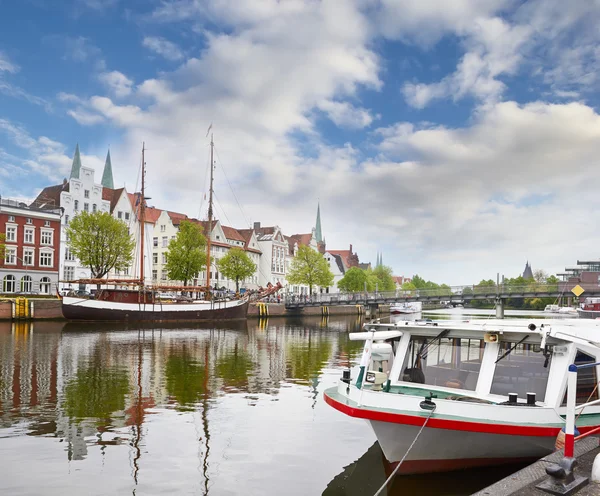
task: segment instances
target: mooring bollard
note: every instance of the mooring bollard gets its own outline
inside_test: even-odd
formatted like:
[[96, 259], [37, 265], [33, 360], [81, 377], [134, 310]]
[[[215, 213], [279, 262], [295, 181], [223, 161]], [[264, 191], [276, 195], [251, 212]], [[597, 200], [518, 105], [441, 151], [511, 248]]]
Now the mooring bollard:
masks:
[[600, 454], [597, 454], [595, 458], [593, 464], [591, 474], [591, 482], [595, 483], [600, 484]]

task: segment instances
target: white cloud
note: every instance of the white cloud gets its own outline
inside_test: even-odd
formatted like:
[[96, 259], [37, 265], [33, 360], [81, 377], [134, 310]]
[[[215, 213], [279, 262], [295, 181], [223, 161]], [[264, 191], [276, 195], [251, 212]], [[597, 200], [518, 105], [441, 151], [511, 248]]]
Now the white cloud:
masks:
[[71, 60], [77, 62], [84, 62], [99, 56], [102, 51], [92, 43], [89, 38], [82, 36], [75, 37], [63, 36], [53, 37], [64, 43], [65, 51], [63, 58], [66, 60]]
[[67, 113], [80, 124], [85, 126], [89, 126], [101, 123], [105, 121], [104, 117], [96, 113], [91, 112], [81, 107], [74, 109], [68, 110]]
[[339, 102], [331, 100], [325, 100], [318, 104], [318, 108], [327, 114], [330, 119], [338, 126], [354, 129], [359, 129], [370, 126], [374, 119], [379, 118], [379, 116], [373, 116], [369, 110], [362, 108], [357, 108], [346, 102]]
[[133, 81], [120, 72], [118, 71], [113, 71], [109, 72], [99, 73], [98, 78], [116, 97], [121, 98], [131, 94]]
[[0, 50], [0, 72], [4, 72], [15, 73], [19, 71], [19, 66], [13, 63], [9, 58], [4, 52]]
[[184, 56], [182, 50], [174, 43], [162, 37], [145, 37], [142, 42], [143, 46], [153, 51], [168, 60], [175, 61], [181, 60]]

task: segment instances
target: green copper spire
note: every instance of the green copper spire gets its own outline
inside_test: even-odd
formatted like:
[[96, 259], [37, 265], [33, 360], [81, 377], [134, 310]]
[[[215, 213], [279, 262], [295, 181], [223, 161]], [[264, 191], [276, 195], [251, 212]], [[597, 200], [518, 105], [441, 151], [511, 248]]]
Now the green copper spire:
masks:
[[316, 219], [315, 232], [316, 241], [320, 243], [321, 242], [323, 242], [322, 232], [320, 214], [320, 204], [318, 203], [317, 215]]
[[79, 179], [80, 175], [81, 163], [80, 153], [79, 149], [79, 145], [77, 143], [76, 147], [75, 152], [73, 159], [71, 172], [70, 176], [71, 180], [72, 178]]
[[113, 179], [111, 159], [110, 154], [110, 149], [107, 154], [101, 184], [105, 187], [112, 189], [114, 189], [114, 184]]

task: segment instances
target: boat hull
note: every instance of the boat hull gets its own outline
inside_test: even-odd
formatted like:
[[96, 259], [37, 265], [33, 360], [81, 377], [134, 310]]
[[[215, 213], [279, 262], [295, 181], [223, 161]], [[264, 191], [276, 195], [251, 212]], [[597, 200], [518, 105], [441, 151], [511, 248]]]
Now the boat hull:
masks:
[[593, 319], [600, 318], [600, 311], [592, 310], [588, 310], [578, 309], [577, 311], [580, 318]]
[[248, 301], [239, 301], [217, 302], [213, 304], [209, 302], [195, 303], [145, 304], [118, 303], [84, 299], [78, 298], [64, 297], [62, 301], [62, 310], [65, 318], [71, 320], [100, 321], [214, 321], [246, 319], [249, 305]]
[[[523, 436], [457, 431], [425, 427], [398, 471], [402, 474], [409, 474], [443, 472], [478, 467], [523, 462], [540, 458], [554, 451], [555, 437]], [[418, 426], [406, 425], [375, 421], [369, 421], [386, 458], [395, 467], [404, 456], [420, 430]]]

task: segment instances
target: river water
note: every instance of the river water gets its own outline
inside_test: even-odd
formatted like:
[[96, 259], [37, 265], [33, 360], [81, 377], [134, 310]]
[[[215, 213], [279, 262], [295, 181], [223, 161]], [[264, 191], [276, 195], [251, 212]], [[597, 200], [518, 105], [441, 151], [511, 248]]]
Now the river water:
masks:
[[[363, 343], [348, 340], [348, 332], [360, 330], [362, 322], [358, 317], [341, 318], [267, 319], [213, 327], [150, 327], [40, 322], [31, 325], [0, 322], [0, 495], [149, 495], [172, 494], [209, 495], [372, 495], [385, 480], [385, 464], [368, 423], [342, 415], [324, 403], [322, 392], [336, 384], [344, 368], [357, 363]], [[513, 472], [516, 466], [438, 475], [398, 477], [385, 495], [467, 495]]]

